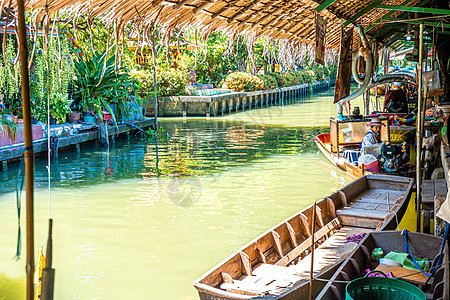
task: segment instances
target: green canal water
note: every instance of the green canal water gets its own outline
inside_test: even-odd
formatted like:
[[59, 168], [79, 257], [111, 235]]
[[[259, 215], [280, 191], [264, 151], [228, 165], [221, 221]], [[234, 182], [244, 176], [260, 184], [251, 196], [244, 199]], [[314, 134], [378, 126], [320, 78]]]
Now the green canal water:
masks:
[[[80, 152], [61, 152], [57, 161], [52, 166], [51, 214], [54, 219], [54, 266], [56, 270], [55, 299], [197, 299], [197, 294], [191, 282], [243, 245], [269, 228], [315, 201], [348, 183], [351, 179], [326, 161], [313, 142], [313, 136], [328, 130], [329, 116], [336, 113], [330, 95], [320, 94], [295, 104], [243, 112], [219, 118], [203, 119], [161, 119], [160, 124], [166, 134], [158, 139], [158, 146], [137, 136], [117, 140], [109, 149], [93, 145], [83, 145]], [[17, 261], [13, 259], [16, 250], [17, 230], [17, 216], [15, 195], [18, 167], [10, 167], [0, 175], [0, 299], [23, 299], [25, 275], [24, 248], [22, 257]], [[48, 204], [46, 161], [39, 158], [36, 162], [35, 225], [36, 250], [40, 248], [47, 232]], [[22, 232], [25, 232], [24, 211], [22, 211]]]

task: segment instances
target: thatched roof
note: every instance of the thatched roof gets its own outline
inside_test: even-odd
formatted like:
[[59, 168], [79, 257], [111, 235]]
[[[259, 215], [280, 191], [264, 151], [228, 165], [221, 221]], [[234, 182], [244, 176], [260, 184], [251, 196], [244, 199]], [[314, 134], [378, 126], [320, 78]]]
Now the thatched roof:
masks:
[[[148, 28], [155, 24], [165, 26], [168, 30], [189, 26], [201, 29], [205, 36], [216, 30], [223, 30], [233, 35], [244, 34], [254, 37], [264, 36], [274, 39], [282, 39], [294, 42], [314, 42], [315, 28], [314, 23], [317, 6], [324, 1], [320, 0], [228, 0], [88, 0], [29, 0], [26, 5], [27, 9], [37, 9], [42, 10], [38, 17], [42, 17], [47, 13], [53, 13], [59, 10], [67, 9], [92, 16], [100, 16], [110, 21], [115, 21], [119, 28], [130, 22], [142, 28]], [[360, 12], [366, 10], [365, 14], [354, 20], [349, 26], [356, 24], [361, 24], [366, 27], [390, 12], [391, 17], [399, 16], [401, 12], [392, 13], [388, 10], [373, 8], [376, 3], [415, 6], [420, 0], [386, 0], [382, 1], [364, 0], [338, 0], [319, 14], [327, 21], [327, 46], [338, 47], [340, 38], [340, 28], [343, 23], [351, 19]], [[387, 24], [381, 24], [374, 27], [369, 31], [369, 35], [377, 34]], [[3, 0], [3, 5], [7, 4], [9, 0]]]

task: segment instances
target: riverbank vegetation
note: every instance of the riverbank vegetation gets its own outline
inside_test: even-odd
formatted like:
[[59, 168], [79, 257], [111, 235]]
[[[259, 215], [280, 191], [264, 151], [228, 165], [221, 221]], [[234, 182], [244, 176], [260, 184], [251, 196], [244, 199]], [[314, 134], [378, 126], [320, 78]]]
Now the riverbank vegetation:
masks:
[[[59, 15], [67, 22], [53, 22], [52, 26], [42, 34], [37, 31], [29, 36], [29, 49], [30, 91], [32, 102], [32, 114], [36, 122], [48, 123], [47, 106], [50, 106], [50, 117], [58, 123], [64, 123], [68, 114], [75, 111], [102, 121], [105, 114], [111, 114], [114, 121], [125, 121], [134, 113], [133, 109], [152, 99], [155, 95], [153, 84], [156, 77], [156, 96], [172, 96], [189, 94], [188, 84], [208, 84], [209, 88], [224, 88], [240, 91], [262, 90], [327, 80], [336, 76], [337, 62], [335, 53], [329, 50], [325, 66], [317, 65], [312, 60], [313, 46], [305, 44], [293, 46], [284, 41], [269, 40], [265, 38], [249, 38], [242, 36], [231, 36], [223, 32], [214, 32], [205, 37], [196, 30], [188, 28], [181, 30], [156, 27], [144, 38], [134, 26], [124, 28], [123, 36], [119, 36], [113, 27], [106, 24], [100, 19], [91, 20], [86, 16], [67, 15]], [[18, 46], [16, 34], [9, 32], [4, 40], [2, 31], [0, 38], [5, 41], [0, 53], [0, 105], [1, 115], [14, 115], [16, 120], [21, 118], [21, 93], [20, 62], [18, 58]], [[31, 25], [35, 14], [31, 12], [28, 16]], [[155, 42], [152, 48], [151, 40]]]

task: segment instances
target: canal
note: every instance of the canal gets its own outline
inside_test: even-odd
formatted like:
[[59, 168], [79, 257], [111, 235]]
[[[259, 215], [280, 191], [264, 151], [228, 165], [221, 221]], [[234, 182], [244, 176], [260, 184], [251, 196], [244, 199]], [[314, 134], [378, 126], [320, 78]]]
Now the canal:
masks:
[[[165, 131], [158, 137], [158, 145], [138, 135], [119, 139], [108, 149], [93, 145], [84, 145], [79, 152], [62, 152], [52, 166], [51, 214], [54, 219], [54, 266], [56, 270], [55, 299], [198, 299], [191, 282], [253, 238], [306, 206], [348, 183], [352, 179], [326, 161], [313, 142], [313, 136], [328, 130], [329, 116], [337, 113], [331, 97], [327, 93], [300, 100], [296, 104], [242, 112], [219, 118], [203, 119], [161, 119], [160, 125]], [[24, 299], [25, 273], [25, 230], [24, 213], [21, 221], [23, 242], [21, 259], [15, 260], [17, 233], [16, 185], [21, 182], [17, 179], [18, 165], [0, 173], [0, 299]], [[49, 216], [46, 161], [40, 159], [36, 160], [35, 226], [36, 250], [45, 241]]]

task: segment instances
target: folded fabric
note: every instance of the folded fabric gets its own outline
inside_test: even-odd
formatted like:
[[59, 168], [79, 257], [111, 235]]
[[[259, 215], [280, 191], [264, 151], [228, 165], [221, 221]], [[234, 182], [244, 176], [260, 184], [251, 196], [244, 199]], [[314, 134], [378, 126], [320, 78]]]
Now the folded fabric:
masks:
[[350, 236], [346, 237], [346, 241], [347, 243], [349, 242], [353, 242], [358, 243], [363, 239], [366, 234], [367, 233], [359, 233], [361, 234], [357, 234]]
[[[390, 259], [402, 264], [403, 267], [415, 270], [418, 270], [414, 264], [410, 255], [409, 254], [398, 251], [390, 251], [384, 258]], [[423, 271], [427, 271], [429, 267], [429, 260], [426, 258], [422, 258], [414, 257], [418, 265]]]

